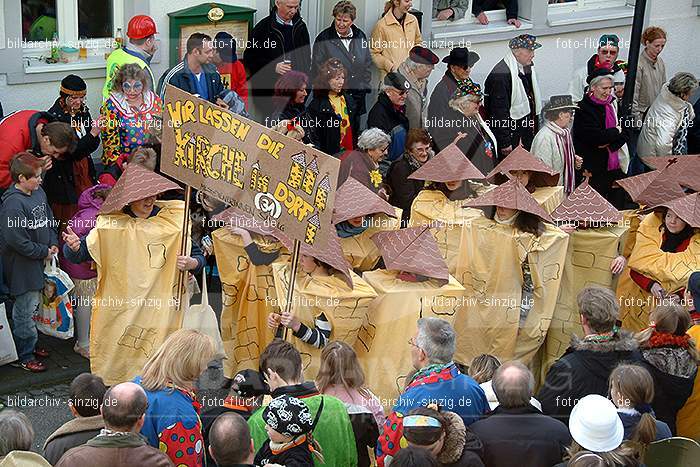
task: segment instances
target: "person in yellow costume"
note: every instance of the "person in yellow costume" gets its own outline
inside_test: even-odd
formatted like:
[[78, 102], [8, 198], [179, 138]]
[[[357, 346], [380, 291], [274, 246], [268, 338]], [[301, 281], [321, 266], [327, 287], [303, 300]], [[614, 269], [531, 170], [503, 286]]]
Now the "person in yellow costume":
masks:
[[309, 374], [316, 374], [320, 364], [320, 351], [330, 338], [344, 342], [353, 347], [362, 325], [366, 320], [369, 303], [376, 297], [376, 292], [361, 278], [352, 272], [343, 254], [336, 236], [330, 235], [325, 246], [312, 249], [302, 243], [297, 275], [294, 286], [294, 294], [290, 310], [286, 309], [290, 264], [272, 264], [277, 298], [283, 313], [269, 313], [267, 321], [268, 326], [284, 335], [285, 328], [292, 330], [291, 340], [301, 353], [304, 361], [304, 371]]
[[228, 357], [223, 363], [225, 375], [230, 378], [243, 369], [257, 369], [259, 355], [273, 337], [266, 324], [268, 314], [279, 309], [277, 301], [271, 265], [276, 262], [288, 262], [288, 248], [292, 243], [286, 236], [271, 226], [243, 214], [233, 208], [229, 208], [213, 218], [216, 222], [224, 222], [225, 227], [217, 229], [212, 235], [217, 264], [222, 283], [223, 305], [220, 324], [224, 348]]
[[469, 362], [477, 355], [485, 353], [494, 355], [504, 360], [519, 359], [529, 365], [544, 341], [556, 306], [568, 244], [568, 235], [551, 224], [552, 218], [535, 200], [518, 180], [512, 179], [465, 205], [469, 207], [495, 207], [495, 213], [475, 219], [463, 231], [457, 266], [457, 277], [466, 288], [465, 301], [462, 313], [455, 321], [458, 336], [457, 357], [459, 361]]
[[637, 230], [635, 244], [628, 262], [628, 268], [623, 273], [618, 284], [617, 293], [620, 303], [620, 314], [624, 327], [633, 331], [639, 331], [647, 326], [650, 311], [663, 300], [679, 301], [682, 296], [691, 273], [700, 269], [700, 201], [696, 193], [657, 205], [642, 221]]
[[344, 255], [355, 272], [359, 274], [375, 268], [380, 258], [379, 251], [371, 239], [372, 235], [381, 231], [398, 229], [400, 225], [401, 211], [388, 203], [351, 176], [340, 187], [336, 192], [333, 219]]
[[[700, 442], [700, 373], [698, 373], [695, 379], [692, 394], [678, 413], [676, 419], [676, 423], [677, 435], [687, 437]], [[687, 332], [695, 342], [697, 350], [700, 352], [700, 312], [698, 312], [696, 303], [700, 303], [700, 270], [691, 274], [688, 283], [686, 290], [686, 305], [690, 312], [692, 321], [692, 325]]]
[[564, 200], [564, 187], [558, 185], [560, 174], [549, 167], [520, 144], [486, 176], [486, 180], [499, 185], [513, 178], [518, 179], [527, 189], [544, 210], [550, 213]]
[[91, 321], [90, 350], [91, 372], [102, 377], [106, 384], [111, 385], [131, 379], [137, 375], [145, 362], [170, 334], [181, 327], [183, 313], [177, 310], [178, 291], [177, 286], [179, 271], [191, 271], [195, 274], [203, 268], [205, 259], [198, 245], [191, 242], [190, 256], [179, 255], [185, 213], [183, 201], [157, 201], [158, 195], [167, 191], [180, 189], [179, 185], [137, 164], [129, 164], [103, 204], [95, 226], [86, 237], [79, 238], [69, 226], [63, 234], [64, 245], [63, 252], [67, 259], [75, 263], [93, 260], [97, 268], [97, 283]]
[[462, 227], [482, 215], [481, 210], [463, 207], [465, 200], [475, 198], [487, 188], [474, 180], [484, 179], [484, 175], [476, 168], [455, 143], [452, 143], [410, 175], [408, 178], [412, 180], [423, 180], [427, 183], [412, 203], [410, 225], [417, 226], [428, 224], [436, 228], [435, 235], [441, 255], [447, 262], [450, 273], [454, 275]]

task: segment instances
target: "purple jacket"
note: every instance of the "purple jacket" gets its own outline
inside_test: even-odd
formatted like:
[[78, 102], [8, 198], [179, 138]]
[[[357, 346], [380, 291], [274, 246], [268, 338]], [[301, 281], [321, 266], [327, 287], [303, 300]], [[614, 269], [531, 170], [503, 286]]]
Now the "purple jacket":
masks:
[[[96, 219], [103, 202], [102, 198], [97, 198], [93, 196], [94, 191], [101, 189], [108, 189], [110, 185], [98, 184], [84, 191], [80, 196], [78, 200], [78, 212], [69, 220], [69, 225], [78, 237], [82, 238], [88, 234], [95, 225]], [[75, 264], [69, 261], [61, 255], [60, 260], [61, 267], [73, 279], [87, 280], [97, 277], [97, 272], [92, 266], [92, 261], [87, 261], [79, 264]], [[64, 243], [61, 240], [61, 249]]]

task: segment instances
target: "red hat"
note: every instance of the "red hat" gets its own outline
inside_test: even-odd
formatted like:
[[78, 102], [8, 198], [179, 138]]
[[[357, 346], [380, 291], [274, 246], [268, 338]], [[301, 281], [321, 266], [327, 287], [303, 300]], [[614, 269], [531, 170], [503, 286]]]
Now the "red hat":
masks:
[[559, 173], [553, 170], [521, 145], [518, 146], [486, 176], [487, 180], [492, 181], [499, 173], [510, 177], [509, 172], [516, 170], [532, 171], [530, 182], [535, 186], [553, 186], [557, 185], [559, 178]]
[[306, 256], [310, 256], [324, 263], [343, 274], [345, 281], [351, 289], [353, 285], [350, 273], [351, 266], [344, 255], [339, 241], [339, 237], [335, 233], [335, 228], [331, 226], [332, 232], [328, 237], [328, 239], [324, 247], [312, 247], [303, 242], [301, 243], [300, 252]]
[[387, 202], [354, 178], [350, 177], [336, 191], [333, 216], [333, 225], [353, 218], [362, 217], [378, 213], [384, 213], [391, 217], [396, 217], [396, 213], [394, 207]]
[[622, 214], [611, 204], [589, 185], [587, 178], [583, 183], [572, 192], [551, 214], [552, 218], [556, 221], [572, 222], [615, 223], [622, 220]]
[[251, 216], [233, 207], [229, 208], [216, 215], [211, 219], [217, 222], [221, 222], [225, 224], [243, 228], [249, 231], [262, 235], [269, 235], [274, 237], [282, 243], [286, 247], [291, 250], [293, 246], [292, 240], [274, 226], [267, 225]]
[[694, 193], [669, 201], [665, 202], [656, 206], [657, 207], [663, 206], [668, 208], [672, 211], [685, 222], [692, 227], [696, 228], [700, 228], [700, 200], [699, 193]]
[[143, 39], [153, 35], [157, 34], [156, 25], [154, 21], [150, 16], [144, 15], [136, 15], [131, 18], [128, 24], [127, 32], [127, 36], [132, 39]]
[[445, 148], [415, 171], [408, 178], [410, 179], [423, 180], [435, 182], [446, 182], [459, 181], [471, 179], [483, 179], [484, 175], [472, 163], [464, 154], [456, 144], [452, 143]]
[[468, 202], [462, 207], [476, 207], [493, 206], [513, 209], [533, 214], [548, 222], [552, 222], [552, 218], [537, 202], [522, 184], [514, 178], [507, 182], [487, 192], [475, 199]]
[[449, 273], [447, 265], [439, 251], [437, 243], [428, 225], [424, 226], [402, 229], [394, 231], [384, 231], [374, 234], [371, 238], [380, 250], [387, 269], [395, 270], [417, 274], [437, 279], [443, 283], [449, 282]]
[[657, 170], [626, 178], [617, 181], [617, 184], [623, 188], [630, 196], [634, 202], [648, 206], [658, 205], [667, 201], [681, 197], [685, 195], [683, 189], [675, 179], [675, 169], [667, 168], [662, 170]]
[[128, 164], [126, 169], [123, 173], [110, 192], [100, 209], [100, 213], [107, 214], [119, 211], [130, 203], [163, 193], [170, 190], [177, 190], [183, 188], [176, 183], [146, 168], [139, 164]]

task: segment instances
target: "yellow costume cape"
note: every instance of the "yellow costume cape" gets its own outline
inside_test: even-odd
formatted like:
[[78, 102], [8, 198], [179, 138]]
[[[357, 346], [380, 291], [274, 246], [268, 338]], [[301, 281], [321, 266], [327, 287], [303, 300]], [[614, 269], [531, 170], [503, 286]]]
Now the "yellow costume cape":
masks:
[[[693, 391], [690, 397], [678, 413], [676, 423], [677, 435], [687, 437], [700, 442], [700, 371], [696, 376]], [[700, 350], [700, 325], [693, 325], [688, 332], [695, 341], [697, 349]]]
[[637, 231], [634, 247], [628, 262], [628, 266], [621, 276], [618, 284], [617, 293], [620, 303], [620, 315], [623, 322], [623, 327], [631, 331], [638, 331], [649, 326], [648, 317], [655, 305], [655, 301], [650, 293], [640, 288], [632, 279], [629, 273], [630, 268], [658, 282], [669, 294], [686, 286], [691, 273], [700, 269], [700, 233], [696, 233], [691, 239], [688, 247], [685, 251], [677, 253], [669, 253], [661, 251], [662, 233], [659, 228], [662, 224], [661, 214], [653, 213], [647, 215], [641, 222]]
[[97, 266], [97, 285], [91, 319], [90, 347], [91, 351], [91, 372], [102, 377], [107, 386], [130, 380], [140, 373], [145, 362], [170, 334], [180, 328], [183, 314], [176, 311], [176, 292], [177, 274], [176, 261], [180, 246], [184, 212], [184, 201], [160, 201], [155, 204], [161, 208], [157, 215], [147, 219], [135, 218], [123, 213], [99, 215], [95, 227], [88, 235], [86, 239], [88, 249]]
[[444, 319], [453, 324], [455, 317], [463, 302], [464, 288], [452, 277], [443, 287], [439, 287], [436, 280], [421, 282], [406, 282], [397, 278], [395, 271], [380, 270], [364, 272], [363, 277], [378, 294], [378, 298], [372, 302], [368, 315], [368, 320], [362, 326], [355, 350], [366, 377], [366, 383], [380, 399], [386, 409], [390, 410], [403, 390], [406, 377], [414, 372], [411, 359], [411, 347], [407, 342], [415, 333], [417, 320], [422, 317], [435, 317]]
[[396, 230], [400, 228], [401, 209], [395, 208], [397, 218], [392, 218], [382, 213], [371, 216], [367, 216], [367, 220], [371, 224], [365, 231], [358, 235], [346, 238], [339, 238], [342, 250], [345, 257], [355, 272], [361, 272], [372, 270], [377, 264], [381, 255], [375, 243], [371, 240], [371, 236], [380, 231]]
[[[273, 332], [266, 326], [268, 314], [279, 310], [271, 266], [262, 265], [256, 266], [250, 260], [239, 235], [230, 233], [227, 229], [223, 228], [213, 231], [214, 250], [222, 284], [223, 306], [221, 317], [221, 332], [225, 350], [228, 358], [224, 362], [224, 375], [230, 379], [239, 371], [245, 369], [258, 369], [258, 361], [260, 353], [273, 338]], [[251, 234], [258, 247], [266, 253], [281, 247], [280, 242], [268, 241], [260, 235]], [[276, 262], [286, 262], [289, 258], [288, 252], [283, 247]]]

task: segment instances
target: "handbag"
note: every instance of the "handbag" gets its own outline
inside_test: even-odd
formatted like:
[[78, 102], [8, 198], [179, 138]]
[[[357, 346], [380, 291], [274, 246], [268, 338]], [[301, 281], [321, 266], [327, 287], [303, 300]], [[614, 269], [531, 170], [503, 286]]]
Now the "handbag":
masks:
[[216, 354], [213, 359], [225, 358], [226, 354], [223, 346], [223, 342], [217, 318], [213, 309], [209, 304], [206, 279], [206, 275], [203, 271], [202, 290], [202, 299], [200, 304], [190, 305], [186, 311], [183, 319], [182, 328], [196, 330], [211, 337], [214, 343]]
[[45, 281], [42, 293], [42, 303], [33, 318], [36, 323], [37, 329], [44, 334], [66, 340], [73, 337], [74, 329], [74, 319], [72, 306], [68, 292], [74, 289], [74, 284], [68, 274], [57, 266], [56, 255], [46, 265], [44, 272]]
[[4, 302], [0, 306], [0, 366], [17, 360], [18, 358], [14, 341], [11, 330], [9, 326]]

